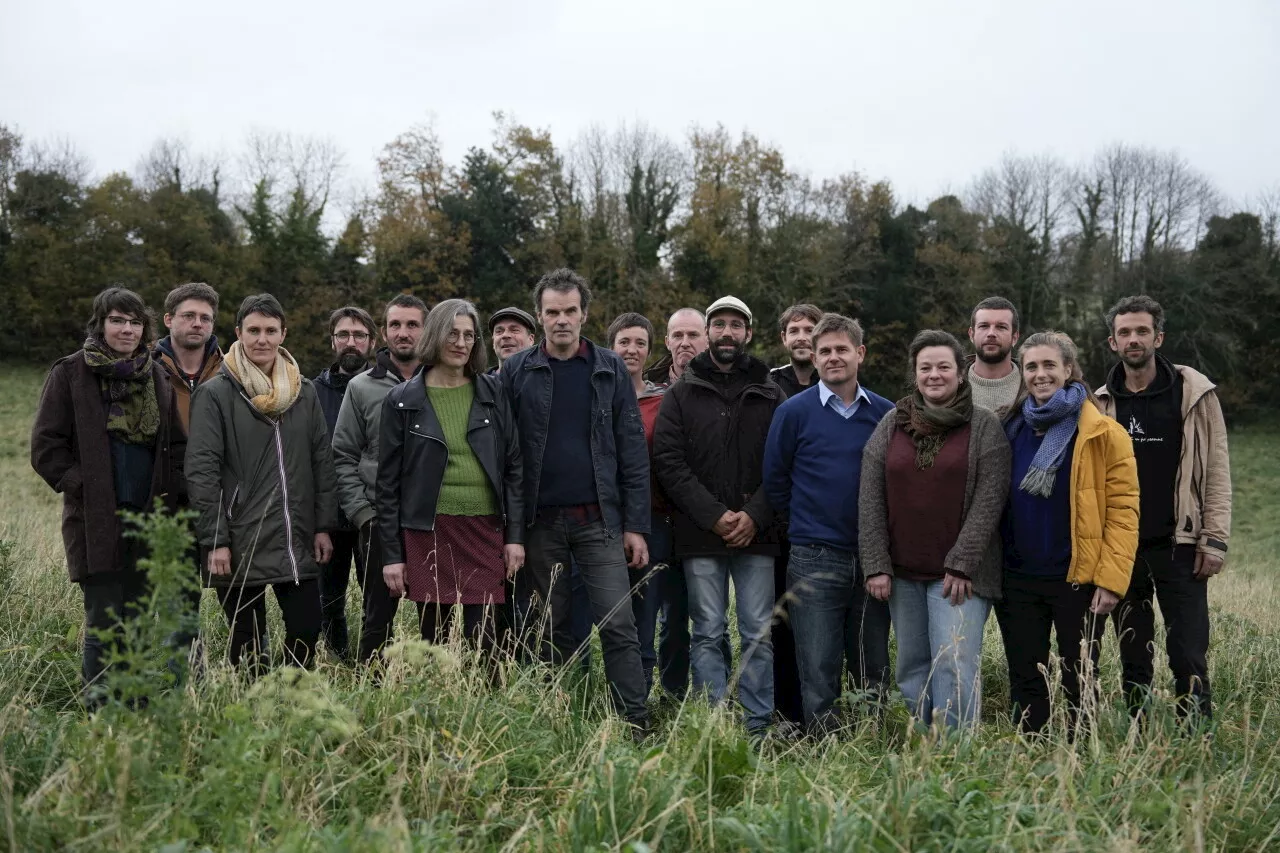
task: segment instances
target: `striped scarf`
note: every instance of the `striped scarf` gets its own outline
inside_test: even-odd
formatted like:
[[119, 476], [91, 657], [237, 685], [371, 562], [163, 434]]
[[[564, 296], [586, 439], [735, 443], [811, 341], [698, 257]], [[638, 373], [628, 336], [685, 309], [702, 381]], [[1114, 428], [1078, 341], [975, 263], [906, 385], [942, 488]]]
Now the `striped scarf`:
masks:
[[1047, 498], [1052, 494], [1058, 470], [1064, 459], [1077, 428], [1080, 412], [1087, 395], [1087, 390], [1081, 382], [1071, 382], [1058, 391], [1044, 404], [1038, 407], [1030, 396], [1025, 399], [1020, 412], [1006, 424], [1006, 434], [1011, 443], [1025, 425], [1044, 434], [1044, 439], [1019, 487], [1029, 494]]

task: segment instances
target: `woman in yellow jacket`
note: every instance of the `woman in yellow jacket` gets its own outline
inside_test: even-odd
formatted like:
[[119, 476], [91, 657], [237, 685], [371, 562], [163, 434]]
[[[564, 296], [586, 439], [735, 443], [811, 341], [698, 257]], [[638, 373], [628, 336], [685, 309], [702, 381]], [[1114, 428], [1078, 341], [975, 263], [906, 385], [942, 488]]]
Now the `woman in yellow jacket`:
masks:
[[1008, 661], [1013, 715], [1024, 732], [1041, 732], [1051, 716], [1047, 677], [1051, 631], [1056, 632], [1062, 684], [1068, 708], [1068, 736], [1073, 735], [1081, 704], [1081, 684], [1093, 681], [1106, 616], [1126, 593], [1138, 542], [1139, 486], [1131, 440], [1123, 428], [1101, 414], [1082, 380], [1075, 346], [1067, 335], [1044, 331], [1028, 337], [1019, 350], [1024, 387], [1004, 426], [1012, 448], [1011, 490], [1002, 525], [1005, 564], [1003, 599], [995, 605]]

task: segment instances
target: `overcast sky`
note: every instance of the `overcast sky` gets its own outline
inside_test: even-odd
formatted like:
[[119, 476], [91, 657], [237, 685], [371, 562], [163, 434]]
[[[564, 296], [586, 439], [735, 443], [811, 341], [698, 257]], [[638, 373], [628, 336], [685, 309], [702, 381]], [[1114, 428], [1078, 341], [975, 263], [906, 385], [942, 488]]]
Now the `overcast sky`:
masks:
[[29, 140], [67, 138], [89, 157], [96, 174], [133, 168], [158, 137], [180, 137], [196, 152], [235, 153], [251, 128], [330, 137], [346, 154], [348, 182], [369, 181], [378, 148], [409, 126], [433, 116], [449, 162], [490, 139], [492, 110], [504, 110], [526, 125], [549, 129], [562, 147], [588, 125], [639, 121], [679, 139], [694, 124], [724, 123], [735, 136], [745, 127], [781, 149], [792, 166], [819, 180], [856, 167], [871, 179], [890, 178], [902, 199], [920, 201], [964, 185], [1005, 151], [1051, 152], [1077, 162], [1114, 140], [1178, 150], [1235, 201], [1280, 182], [1280, 0], [1165, 0], [1161, 2], [1001, 0], [847, 0], [843, 2], [656, 0], [527, 0], [245, 2], [0, 0], [0, 122], [17, 125]]

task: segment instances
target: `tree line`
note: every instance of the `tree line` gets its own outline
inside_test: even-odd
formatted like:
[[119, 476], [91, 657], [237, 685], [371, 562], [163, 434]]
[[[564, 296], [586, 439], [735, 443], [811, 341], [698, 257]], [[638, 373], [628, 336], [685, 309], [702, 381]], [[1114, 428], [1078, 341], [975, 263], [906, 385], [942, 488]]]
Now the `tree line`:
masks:
[[549, 269], [569, 265], [587, 277], [596, 295], [586, 332], [599, 339], [612, 316], [629, 309], [643, 312], [659, 326], [680, 305], [704, 306], [729, 292], [745, 300], [760, 319], [753, 349], [765, 358], [784, 359], [771, 318], [792, 303], [807, 302], [861, 319], [869, 337], [864, 382], [892, 397], [903, 387], [906, 346], [916, 330], [933, 326], [963, 335], [972, 305], [987, 295], [1006, 295], [1021, 309], [1023, 332], [1055, 327], [1076, 338], [1089, 379], [1098, 382], [1111, 362], [1102, 312], [1120, 296], [1144, 292], [1160, 300], [1168, 313], [1165, 355], [1195, 366], [1220, 383], [1222, 400], [1232, 417], [1254, 417], [1280, 402], [1270, 380], [1280, 372], [1280, 186], [1244, 204], [1230, 203], [1205, 175], [1177, 153], [1115, 143], [1085, 162], [1007, 154], [956, 194], [943, 195], [922, 206], [901, 203], [889, 182], [851, 172], [818, 181], [789, 166], [782, 152], [749, 133], [699, 127], [675, 141], [641, 125], [589, 129], [567, 146], [498, 112], [491, 142], [448, 164], [431, 125], [414, 126], [386, 144], [377, 158], [376, 185], [342, 206], [334, 200], [343, 158], [329, 143], [286, 135], [255, 134], [232, 164], [195, 155], [185, 145], [163, 139], [129, 172], [92, 179], [85, 159], [67, 145], [28, 142], [13, 126], [0, 129], [0, 359], [50, 361], [78, 345], [93, 296], [107, 284], [123, 284], [159, 306], [170, 287], [185, 281], [208, 281], [223, 297], [218, 327], [226, 341], [239, 300], [251, 292], [272, 291], [290, 311], [288, 346], [310, 374], [328, 362], [326, 320], [332, 308], [354, 303], [375, 311], [395, 293], [411, 291], [429, 303], [461, 295], [486, 312], [511, 304], [529, 308], [532, 285]]

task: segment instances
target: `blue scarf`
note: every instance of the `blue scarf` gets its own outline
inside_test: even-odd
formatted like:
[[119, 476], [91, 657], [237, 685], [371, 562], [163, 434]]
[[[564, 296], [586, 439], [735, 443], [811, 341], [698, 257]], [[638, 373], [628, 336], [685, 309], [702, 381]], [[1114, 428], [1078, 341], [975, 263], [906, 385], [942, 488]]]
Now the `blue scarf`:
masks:
[[1087, 395], [1086, 387], [1080, 382], [1072, 382], [1056, 392], [1045, 404], [1038, 407], [1030, 396], [1024, 400], [1020, 414], [1011, 419], [1006, 426], [1006, 435], [1012, 443], [1024, 425], [1045, 433], [1044, 439], [1019, 487], [1029, 494], [1047, 498], [1052, 494], [1058, 470], [1064, 459], [1077, 428], [1080, 412]]

